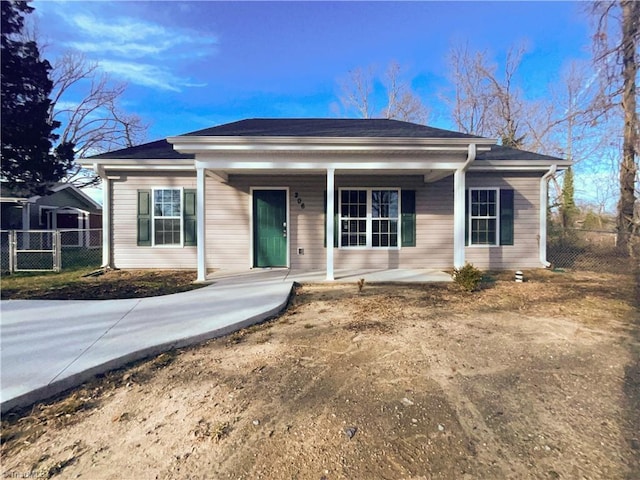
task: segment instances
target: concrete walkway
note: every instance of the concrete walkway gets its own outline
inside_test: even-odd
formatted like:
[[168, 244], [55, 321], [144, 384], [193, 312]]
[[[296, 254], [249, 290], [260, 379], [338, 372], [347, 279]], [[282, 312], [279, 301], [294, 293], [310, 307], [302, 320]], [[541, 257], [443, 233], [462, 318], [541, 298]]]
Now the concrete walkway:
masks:
[[[298, 272], [285, 269], [238, 271], [211, 275], [212, 284], [200, 289], [172, 295], [139, 299], [82, 301], [60, 300], [6, 300], [0, 302], [0, 387], [1, 411], [5, 411], [43, 400], [82, 383], [96, 375], [125, 365], [130, 362], [161, 353], [168, 350], [195, 344], [211, 338], [222, 336], [260, 322], [276, 314], [286, 307], [294, 282], [309, 283], [325, 281], [325, 272]], [[447, 274], [431, 270], [336, 270], [336, 281], [350, 283], [364, 277], [367, 282], [426, 282], [451, 280]]]
[[204, 288], [172, 295], [139, 299], [82, 301], [62, 300], [4, 300], [0, 302], [1, 313], [0, 326], [0, 359], [1, 411], [5, 411], [48, 398], [80, 384], [96, 375], [122, 366], [130, 362], [161, 353], [170, 349], [191, 345], [244, 328], [273, 316], [286, 307], [294, 282], [286, 280], [287, 271], [281, 271], [274, 275], [256, 276], [249, 281], [237, 282], [235, 278], [222, 279]]

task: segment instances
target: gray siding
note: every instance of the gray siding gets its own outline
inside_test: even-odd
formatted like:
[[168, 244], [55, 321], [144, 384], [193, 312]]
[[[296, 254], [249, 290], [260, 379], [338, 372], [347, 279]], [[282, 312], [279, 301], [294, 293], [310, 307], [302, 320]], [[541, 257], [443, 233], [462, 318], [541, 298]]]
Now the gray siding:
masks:
[[169, 175], [149, 172], [143, 176], [126, 173], [121, 173], [120, 180], [112, 180], [112, 228], [113, 248], [112, 255], [114, 266], [118, 268], [154, 268], [177, 269], [193, 269], [197, 268], [196, 247], [137, 246], [137, 189], [150, 189], [156, 187], [172, 187], [195, 188], [196, 184], [195, 174], [187, 175], [177, 173]]
[[466, 261], [481, 269], [504, 269], [533, 268], [542, 266], [539, 260], [539, 186], [541, 175], [532, 173], [498, 175], [494, 174], [474, 174], [467, 174], [466, 184], [467, 188], [484, 187], [514, 188], [514, 245], [497, 247], [483, 246], [472, 246], [466, 247]]
[[[292, 269], [323, 270], [325, 266], [324, 227], [324, 195], [326, 180], [325, 175], [231, 175], [227, 184], [206, 177], [206, 258], [209, 269], [244, 270], [252, 267], [251, 187], [287, 188], [289, 192], [289, 219], [288, 232], [290, 265]], [[348, 176], [337, 173], [336, 187], [392, 187], [416, 190], [416, 247], [404, 247], [400, 249], [371, 249], [365, 250], [335, 249], [335, 268], [451, 268], [453, 263], [453, 177], [449, 176], [437, 182], [424, 184], [422, 176]], [[113, 218], [114, 266], [121, 268], [196, 268], [196, 247], [138, 247], [136, 243], [137, 189], [170, 186], [196, 188], [195, 174], [166, 175], [146, 174], [142, 176], [129, 175], [113, 182], [114, 214]], [[538, 197], [539, 175], [532, 174], [500, 176], [468, 173], [467, 187], [499, 187], [515, 189], [515, 245], [502, 247], [466, 247], [466, 260], [481, 268], [524, 268], [540, 266], [538, 258]]]

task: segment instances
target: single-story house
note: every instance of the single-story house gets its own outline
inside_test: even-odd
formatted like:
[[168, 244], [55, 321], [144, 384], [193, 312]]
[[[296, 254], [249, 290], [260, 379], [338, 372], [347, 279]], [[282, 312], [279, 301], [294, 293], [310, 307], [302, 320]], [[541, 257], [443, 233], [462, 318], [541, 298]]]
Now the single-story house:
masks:
[[548, 179], [558, 169], [565, 168], [571, 162], [558, 158], [500, 146], [492, 139], [400, 121], [383, 119], [247, 119], [83, 159], [83, 165], [96, 171], [103, 178], [103, 263], [118, 268], [173, 268], [198, 269], [198, 280], [205, 280], [209, 269], [241, 269], [283, 267], [298, 270], [326, 270], [327, 279], [334, 279], [334, 269], [453, 268], [469, 262], [482, 269], [546, 267], [546, 227]]
[[[102, 229], [102, 206], [80, 189], [69, 183], [58, 183], [51, 188], [49, 194], [43, 196], [18, 194], [3, 183], [0, 186], [1, 230], [51, 230], [62, 229], [75, 230]], [[83, 246], [88, 240], [87, 236], [74, 234], [64, 236], [65, 246]]]

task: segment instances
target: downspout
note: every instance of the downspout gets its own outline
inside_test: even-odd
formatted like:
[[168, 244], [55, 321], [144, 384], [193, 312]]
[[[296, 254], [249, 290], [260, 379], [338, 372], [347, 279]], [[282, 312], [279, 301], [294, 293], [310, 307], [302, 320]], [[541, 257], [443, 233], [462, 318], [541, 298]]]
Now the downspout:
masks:
[[93, 167], [94, 171], [102, 178], [102, 256], [102, 264], [101, 268], [111, 268], [111, 233], [110, 229], [111, 207], [111, 186], [104, 167], [96, 163]]
[[548, 171], [541, 177], [540, 184], [540, 205], [539, 248], [539, 258], [542, 265], [546, 268], [551, 266], [550, 262], [548, 262], [546, 257], [547, 235], [547, 218], [548, 196], [548, 181], [557, 172], [557, 165], [552, 165]]
[[465, 263], [465, 206], [466, 172], [471, 164], [475, 160], [477, 151], [476, 144], [469, 144], [467, 158], [464, 164], [454, 172], [454, 266], [456, 268], [462, 268]]

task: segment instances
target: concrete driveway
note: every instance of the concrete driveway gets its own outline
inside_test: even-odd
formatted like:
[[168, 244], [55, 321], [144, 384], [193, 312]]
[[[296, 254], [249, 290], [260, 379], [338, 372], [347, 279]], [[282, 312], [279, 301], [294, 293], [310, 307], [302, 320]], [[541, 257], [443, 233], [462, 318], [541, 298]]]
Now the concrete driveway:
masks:
[[221, 336], [257, 323], [276, 314], [286, 306], [293, 287], [293, 281], [285, 279], [289, 271], [281, 270], [245, 278], [241, 283], [234, 277], [224, 278], [204, 288], [167, 296], [137, 299], [82, 301], [60, 300], [4, 300], [0, 302], [1, 313], [0, 324], [0, 359], [1, 411], [5, 411], [48, 398], [89, 379], [95, 375], [170, 349], [195, 344], [204, 340]]
[[[237, 272], [220, 272], [210, 276], [211, 285], [197, 290], [166, 296], [137, 299], [82, 301], [60, 300], [0, 300], [0, 393], [1, 411], [5, 411], [46, 399], [80, 384], [96, 375], [122, 366], [130, 362], [161, 353], [170, 349], [191, 345], [230, 333], [260, 322], [278, 313], [288, 302], [294, 282], [307, 283], [324, 282], [325, 272], [293, 271], [285, 269], [266, 269]], [[433, 270], [398, 269], [394, 270], [336, 270], [336, 281], [350, 283], [364, 277], [367, 282], [439, 282], [452, 281], [448, 274]]]

